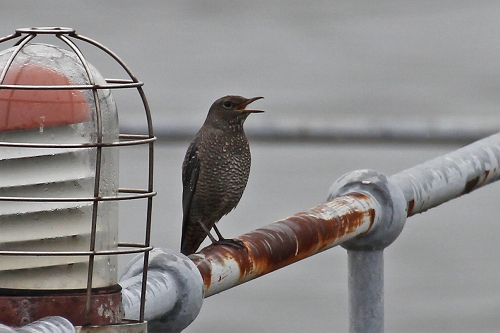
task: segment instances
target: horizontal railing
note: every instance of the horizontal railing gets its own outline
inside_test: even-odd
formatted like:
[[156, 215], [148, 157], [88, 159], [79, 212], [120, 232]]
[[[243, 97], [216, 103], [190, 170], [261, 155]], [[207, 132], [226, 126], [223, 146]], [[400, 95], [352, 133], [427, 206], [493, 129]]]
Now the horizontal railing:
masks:
[[341, 177], [334, 186], [328, 202], [309, 210], [236, 238], [244, 242], [247, 251], [241, 251], [225, 246], [209, 246], [198, 253], [190, 256], [202, 274], [205, 285], [206, 297], [270, 272], [352, 239], [362, 234], [373, 233], [381, 223], [391, 224], [380, 219], [395, 219], [395, 209], [403, 209], [404, 218], [417, 214], [500, 179], [500, 134], [497, 134], [445, 155], [388, 177], [371, 170], [360, 170]]
[[[496, 134], [455, 151], [408, 169], [389, 177], [372, 170], [361, 170], [352, 172], [341, 177], [332, 185], [327, 202], [305, 211], [238, 237], [245, 246], [244, 251], [222, 245], [212, 245], [187, 258], [173, 250], [155, 249], [150, 253], [145, 318], [149, 323], [148, 332], [180, 332], [194, 320], [200, 311], [204, 298], [223, 291], [338, 245], [347, 249], [348, 257], [349, 324], [351, 333], [379, 333], [384, 331], [383, 280], [383, 250], [393, 242], [401, 232], [408, 217], [427, 210], [498, 180], [500, 176], [500, 134]], [[139, 319], [140, 290], [143, 267], [139, 256], [131, 262], [120, 282], [123, 289], [123, 303], [126, 318]]]
[[[240, 250], [222, 245], [212, 245], [186, 258], [179, 254], [157, 250], [152, 251], [153, 261], [164, 257], [165, 262], [159, 265], [151, 263], [152, 270], [169, 271], [167, 281], [180, 281], [176, 284], [181, 290], [158, 283], [161, 279], [150, 273], [151, 280], [148, 284], [147, 304], [146, 309], [150, 309], [146, 316], [155, 331], [180, 331], [194, 319], [200, 310], [203, 297], [207, 297], [261, 276], [340, 244], [347, 249], [348, 259], [349, 325], [351, 333], [380, 333], [384, 331], [383, 280], [383, 250], [393, 242], [401, 232], [408, 217], [424, 211], [496, 181], [500, 178], [500, 134], [496, 134], [450, 153], [408, 169], [389, 177], [372, 170], [361, 170], [352, 172], [341, 177], [332, 185], [327, 202], [236, 238], [243, 242], [245, 249]], [[125, 312], [132, 317], [137, 316], [130, 305], [138, 302], [130, 299], [125, 304]], [[140, 277], [140, 270], [137, 266], [135, 276]], [[125, 288], [124, 293], [128, 295], [134, 293]], [[182, 271], [172, 268], [181, 267]], [[172, 308], [165, 306], [171, 303]]]

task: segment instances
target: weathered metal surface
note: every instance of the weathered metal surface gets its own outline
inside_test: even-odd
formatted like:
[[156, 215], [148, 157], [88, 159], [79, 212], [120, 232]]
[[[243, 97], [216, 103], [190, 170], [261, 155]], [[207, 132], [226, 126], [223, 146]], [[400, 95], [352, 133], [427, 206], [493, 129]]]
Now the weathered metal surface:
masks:
[[407, 216], [411, 216], [429, 209], [500, 179], [500, 134], [496, 134], [435, 159], [434, 159], [391, 176], [391, 178], [403, 192], [407, 203]]
[[367, 251], [348, 250], [348, 280], [349, 302], [349, 333], [358, 333], [362, 332], [371, 333], [382, 333], [384, 330], [384, 293], [383, 272], [384, 268], [383, 261], [383, 250]]
[[205, 297], [207, 297], [278, 269], [339, 244], [356, 236], [368, 231], [374, 223], [376, 204], [370, 196], [359, 193], [353, 193], [341, 197], [267, 226], [238, 237], [247, 249], [242, 251], [235, 248], [222, 245], [212, 245], [189, 257], [200, 270], [204, 282]]
[[86, 292], [81, 292], [58, 294], [49, 293], [36, 295], [4, 295], [0, 296], [0, 322], [8, 326], [17, 327], [23, 326], [42, 318], [52, 316], [61, 316], [68, 319], [74, 325], [103, 325], [121, 323], [121, 292], [115, 288], [111, 291], [93, 292], [90, 297], [91, 307], [90, 312], [85, 317], [86, 299]]
[[349, 302], [349, 333], [382, 333], [384, 325], [383, 293], [384, 289], [383, 276], [383, 250], [388, 246], [398, 237], [404, 226], [407, 218], [407, 209], [406, 200], [400, 188], [388, 177], [374, 170], [364, 169], [347, 173], [335, 181], [330, 188], [329, 199], [352, 193], [366, 193], [375, 198], [379, 206], [376, 211], [377, 217], [377, 222], [369, 232], [344, 243], [341, 246], [348, 250], [348, 280]]
[[188, 326], [197, 316], [203, 303], [203, 282], [200, 273], [192, 261], [182, 254], [166, 249], [156, 248], [150, 252], [148, 260], [148, 272], [145, 292], [141, 292], [143, 275], [143, 255], [139, 255], [132, 260], [125, 269], [120, 281], [122, 287], [123, 305], [126, 319], [140, 320], [140, 306], [141, 294], [145, 294], [146, 303], [144, 317], [148, 322], [148, 332], [180, 332]]
[[367, 233], [341, 244], [348, 250], [362, 250], [367, 251], [380, 250], [385, 248], [389, 245], [398, 237], [402, 230], [407, 219], [405, 198], [402, 192], [386, 175], [371, 169], [363, 169], [346, 173], [335, 181], [330, 188], [327, 201], [348, 194], [364, 193], [369, 195], [374, 198], [378, 205], [376, 212], [378, 223]]
[[93, 326], [79, 326], [75, 327], [75, 333], [155, 333], [148, 330], [147, 322], [124, 321], [123, 323], [113, 325]]
[[65, 318], [58, 316], [53, 316], [49, 317], [46, 317], [26, 325], [19, 328], [14, 328], [1, 324], [0, 325], [0, 332], [5, 333], [148, 333], [148, 329], [147, 322], [125, 321], [119, 324], [92, 326], [74, 326]]
[[0, 325], [0, 332], [5, 333], [69, 333], [76, 333], [75, 327], [66, 319], [62, 317], [56, 316], [51, 316], [36, 321], [26, 325], [20, 328], [15, 329], [7, 326]]

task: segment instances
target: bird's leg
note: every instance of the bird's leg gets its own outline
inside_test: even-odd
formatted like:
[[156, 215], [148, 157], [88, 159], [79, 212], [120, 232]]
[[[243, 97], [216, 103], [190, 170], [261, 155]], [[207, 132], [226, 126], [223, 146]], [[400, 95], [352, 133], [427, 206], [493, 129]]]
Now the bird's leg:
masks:
[[200, 220], [197, 221], [210, 239], [212, 243], [212, 244], [219, 245], [217, 244], [231, 246], [238, 249], [238, 250], [242, 250], [246, 248], [243, 243], [242, 241], [238, 240], [231, 239], [227, 239], [223, 237], [218, 229], [215, 225], [213, 227], [219, 239], [220, 240], [216, 240], [210, 232], [209, 230], [204, 223]]
[[213, 228], [217, 235], [219, 239], [219, 240], [223, 240], [225, 239], [221, 234], [216, 225], [214, 225]]
[[[209, 230], [201, 220], [198, 220], [198, 222], [207, 235], [210, 239], [212, 243], [216, 243], [217, 242], [216, 240], [210, 232]], [[216, 232], [218, 235], [220, 239], [220, 234], [216, 228]]]
[[213, 244], [218, 244], [231, 246], [239, 250], [247, 249], [246, 248], [242, 241], [233, 239], [227, 239], [223, 237], [215, 224], [214, 224], [213, 228], [219, 238], [220, 239]]

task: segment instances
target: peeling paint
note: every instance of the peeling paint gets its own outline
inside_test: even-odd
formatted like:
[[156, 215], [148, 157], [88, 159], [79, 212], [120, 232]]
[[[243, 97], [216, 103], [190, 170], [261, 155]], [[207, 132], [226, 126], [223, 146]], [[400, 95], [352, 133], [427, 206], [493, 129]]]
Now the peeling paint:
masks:
[[411, 216], [425, 211], [457, 197], [466, 194], [500, 179], [500, 134], [496, 134], [454, 151], [398, 173], [390, 177], [404, 194], [408, 209], [407, 215]]
[[221, 245], [211, 245], [190, 257], [197, 266], [202, 275], [207, 297], [213, 294], [268, 273], [315, 254], [368, 231], [374, 223], [375, 215], [372, 199], [366, 195], [357, 193], [343, 196], [308, 210], [241, 236], [237, 237], [245, 246], [246, 250], [241, 251], [232, 247]]
[[97, 291], [91, 294], [91, 309], [87, 316], [85, 314], [86, 296], [86, 292], [78, 293], [57, 294], [53, 292], [46, 292], [46, 294], [28, 295], [4, 295], [0, 296], [0, 322], [7, 325], [15, 327], [22, 326], [39, 319], [51, 316], [60, 316], [69, 320], [73, 325], [78, 326], [91, 324], [98, 325], [116, 324], [121, 322], [121, 308], [122, 302], [120, 289], [114, 286], [108, 290], [103, 290]]
[[[333, 200], [285, 219], [238, 237], [245, 247], [244, 251], [221, 245], [210, 246], [189, 257], [198, 268], [203, 278], [206, 297], [263, 275], [347, 241], [370, 230], [379, 216], [375, 216], [377, 207], [369, 195], [362, 193], [349, 193]], [[497, 134], [450, 153], [391, 176], [391, 182], [401, 190], [407, 203], [407, 217], [417, 214], [490, 183], [500, 178], [500, 134]]]

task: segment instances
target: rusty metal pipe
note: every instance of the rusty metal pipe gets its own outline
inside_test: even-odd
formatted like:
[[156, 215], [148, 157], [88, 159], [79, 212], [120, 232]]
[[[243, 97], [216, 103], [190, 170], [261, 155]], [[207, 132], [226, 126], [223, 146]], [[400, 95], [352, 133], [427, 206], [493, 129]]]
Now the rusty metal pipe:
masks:
[[245, 251], [223, 245], [210, 246], [189, 257], [199, 270], [203, 283], [204, 297], [210, 296], [293, 263], [337, 245], [341, 245], [348, 250], [349, 264], [349, 284], [350, 332], [357, 332], [359, 327], [368, 332], [372, 328], [377, 332], [383, 331], [383, 250], [397, 238], [403, 227], [407, 216], [421, 212], [500, 179], [500, 133], [451, 153], [388, 177], [373, 170], [358, 170], [342, 176], [331, 186], [329, 201], [316, 207], [236, 238], [245, 245]]
[[342, 243], [368, 231], [376, 221], [375, 211], [380, 208], [377, 202], [369, 194], [351, 193], [267, 226], [238, 237], [247, 249], [242, 251], [225, 245], [210, 246], [189, 257], [199, 269], [203, 277], [205, 297], [207, 297], [283, 267]]

